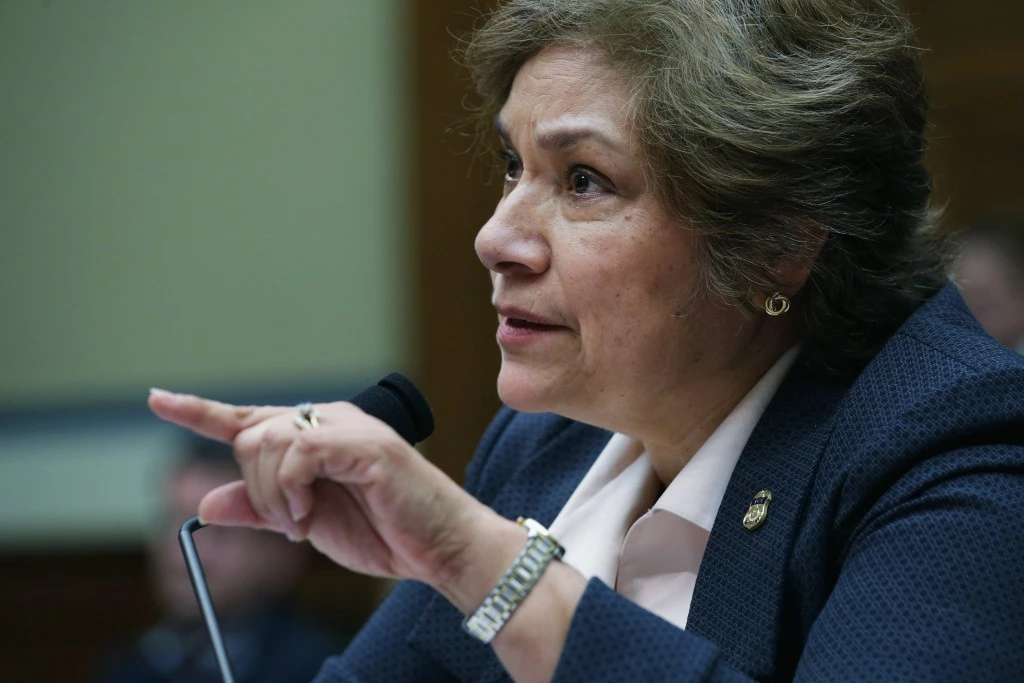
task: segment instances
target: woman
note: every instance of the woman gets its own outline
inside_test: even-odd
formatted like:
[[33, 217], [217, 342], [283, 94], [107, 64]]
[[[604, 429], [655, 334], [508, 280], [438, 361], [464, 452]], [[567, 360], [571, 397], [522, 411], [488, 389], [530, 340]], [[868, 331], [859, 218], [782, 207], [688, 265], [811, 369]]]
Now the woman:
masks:
[[466, 48], [486, 119], [494, 119], [506, 169], [503, 197], [476, 239], [477, 253], [491, 273], [502, 361], [497, 387], [504, 404], [469, 468], [464, 492], [384, 425], [344, 403], [319, 406], [319, 428], [297, 429], [294, 408], [236, 408], [189, 396], [155, 393], [150, 404], [160, 416], [234, 445], [245, 480], [211, 493], [199, 508], [206, 521], [272, 528], [310, 543], [340, 564], [358, 571], [405, 579], [343, 656], [324, 665], [319, 681], [515, 681], [967, 679], [1021, 671], [1024, 629], [1014, 551], [1024, 539], [1018, 519], [1024, 480], [1022, 362], [983, 335], [945, 281], [940, 244], [929, 232], [929, 178], [922, 165], [924, 101], [909, 25], [886, 0], [510, 0], [494, 12]]

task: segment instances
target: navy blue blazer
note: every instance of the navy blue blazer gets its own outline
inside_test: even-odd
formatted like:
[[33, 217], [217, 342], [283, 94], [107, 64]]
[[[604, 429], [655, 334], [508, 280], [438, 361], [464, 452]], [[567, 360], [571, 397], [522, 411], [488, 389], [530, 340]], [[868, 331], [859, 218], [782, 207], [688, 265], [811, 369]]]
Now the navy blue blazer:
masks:
[[[984, 335], [950, 285], [913, 314], [857, 378], [835, 379], [813, 374], [797, 363], [771, 402], [739, 460], [719, 510], [698, 575], [686, 630], [681, 630], [616, 594], [598, 580], [591, 580], [574, 615], [555, 681], [937, 681], [1024, 681], [1024, 360]], [[493, 651], [460, 631], [461, 613], [423, 583], [405, 582], [397, 587], [343, 655], [327, 661], [316, 681], [454, 681], [481, 683], [509, 680]], [[610, 437], [610, 433], [552, 415], [527, 415], [504, 409], [488, 429], [467, 473], [466, 487], [503, 516], [531, 516], [549, 525]], [[740, 523], [755, 493], [764, 488], [774, 493], [766, 522], [753, 532]]]

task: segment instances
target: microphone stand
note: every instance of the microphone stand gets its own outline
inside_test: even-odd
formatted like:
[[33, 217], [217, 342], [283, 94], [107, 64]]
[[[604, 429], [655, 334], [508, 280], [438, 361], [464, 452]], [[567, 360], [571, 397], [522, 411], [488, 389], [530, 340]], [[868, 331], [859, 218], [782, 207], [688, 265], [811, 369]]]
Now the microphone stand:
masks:
[[235, 683], [234, 676], [220, 630], [204, 572], [197, 552], [192, 534], [204, 526], [198, 516], [189, 519], [182, 525], [178, 537], [186, 563], [187, 570], [209, 634], [218, 666], [224, 683]]

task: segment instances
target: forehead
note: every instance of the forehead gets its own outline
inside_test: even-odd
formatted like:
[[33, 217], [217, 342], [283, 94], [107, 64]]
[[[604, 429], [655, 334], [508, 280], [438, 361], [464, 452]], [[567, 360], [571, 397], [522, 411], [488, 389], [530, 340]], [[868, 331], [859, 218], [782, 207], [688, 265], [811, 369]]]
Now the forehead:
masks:
[[601, 128], [603, 132], [621, 137], [628, 137], [629, 119], [626, 83], [617, 73], [604, 64], [596, 50], [571, 46], [551, 46], [538, 53], [525, 62], [515, 76], [509, 96], [497, 117], [500, 128], [510, 131], [525, 126], [543, 135], [546, 127], [558, 124], [583, 124]]

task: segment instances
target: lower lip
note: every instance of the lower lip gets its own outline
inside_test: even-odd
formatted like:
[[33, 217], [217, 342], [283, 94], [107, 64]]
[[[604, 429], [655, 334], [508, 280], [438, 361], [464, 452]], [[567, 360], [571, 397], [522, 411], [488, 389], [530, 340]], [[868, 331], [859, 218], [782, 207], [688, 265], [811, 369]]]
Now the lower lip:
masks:
[[560, 326], [522, 326], [510, 324], [508, 320], [502, 320], [499, 324], [496, 336], [498, 343], [504, 347], [515, 346], [522, 346], [535, 343], [567, 329]]

